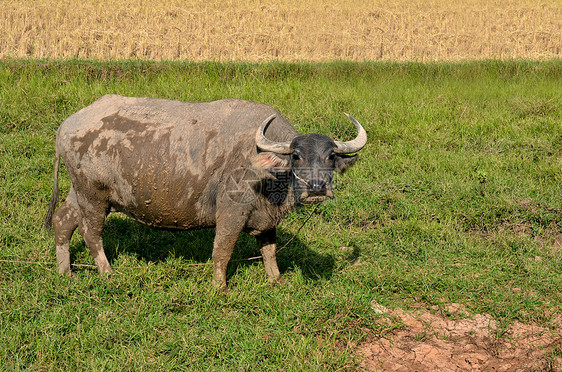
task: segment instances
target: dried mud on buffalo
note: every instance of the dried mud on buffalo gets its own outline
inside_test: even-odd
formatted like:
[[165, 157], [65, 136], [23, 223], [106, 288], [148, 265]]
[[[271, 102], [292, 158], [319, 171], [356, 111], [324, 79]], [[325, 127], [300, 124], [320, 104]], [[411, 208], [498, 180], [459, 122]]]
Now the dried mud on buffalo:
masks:
[[405, 311], [401, 309], [388, 309], [374, 302], [372, 306], [375, 312], [382, 314], [383, 320], [390, 325], [391, 319], [398, 320], [404, 326], [380, 338], [375, 337], [359, 346], [358, 352], [361, 356], [360, 368], [370, 371], [509, 371], [562, 371], [562, 334], [559, 329], [562, 324], [562, 316], [555, 317], [553, 323], [557, 325], [553, 330], [533, 324], [526, 324], [516, 321], [505, 330], [488, 314], [470, 314], [459, 304], [450, 304], [440, 311], [437, 306], [427, 309], [421, 308], [411, 311]]

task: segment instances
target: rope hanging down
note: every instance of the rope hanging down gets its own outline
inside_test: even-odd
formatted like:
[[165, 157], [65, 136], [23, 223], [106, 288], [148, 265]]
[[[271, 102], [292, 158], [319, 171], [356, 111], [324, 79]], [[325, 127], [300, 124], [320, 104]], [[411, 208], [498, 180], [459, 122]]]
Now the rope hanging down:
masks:
[[[276, 253], [278, 253], [287, 247], [296, 237], [304, 226], [310, 219], [313, 215], [320, 204], [321, 203], [317, 203], [314, 208], [307, 218], [305, 220], [298, 229], [297, 231], [285, 245], [279, 249], [276, 250]], [[245, 259], [234, 260], [230, 262], [248, 261], [255, 260], [262, 258], [261, 254], [260, 256], [251, 257], [246, 259]]]

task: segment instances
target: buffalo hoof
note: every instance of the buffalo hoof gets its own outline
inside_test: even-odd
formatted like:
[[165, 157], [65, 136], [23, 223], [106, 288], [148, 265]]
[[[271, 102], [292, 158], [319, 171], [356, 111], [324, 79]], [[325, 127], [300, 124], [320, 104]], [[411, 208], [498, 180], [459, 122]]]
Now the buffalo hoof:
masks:
[[225, 281], [214, 280], [213, 278], [213, 285], [214, 289], [220, 292], [222, 292], [224, 293], [229, 291], [228, 287]]
[[270, 286], [275, 287], [273, 286], [282, 285], [286, 284], [286, 280], [282, 277], [280, 277], [275, 280], [276, 281], [270, 281]]

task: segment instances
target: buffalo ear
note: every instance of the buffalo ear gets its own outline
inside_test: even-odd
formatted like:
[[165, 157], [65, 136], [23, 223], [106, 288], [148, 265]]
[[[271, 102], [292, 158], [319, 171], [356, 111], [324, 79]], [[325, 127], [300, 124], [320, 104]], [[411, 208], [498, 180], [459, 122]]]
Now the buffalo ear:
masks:
[[357, 154], [355, 155], [338, 155], [335, 162], [335, 168], [338, 172], [342, 173], [346, 171], [349, 168], [354, 165], [358, 158]]
[[271, 152], [262, 152], [254, 156], [251, 160], [252, 167], [258, 170], [264, 171], [277, 172], [285, 172], [290, 170], [290, 163], [284, 156]]

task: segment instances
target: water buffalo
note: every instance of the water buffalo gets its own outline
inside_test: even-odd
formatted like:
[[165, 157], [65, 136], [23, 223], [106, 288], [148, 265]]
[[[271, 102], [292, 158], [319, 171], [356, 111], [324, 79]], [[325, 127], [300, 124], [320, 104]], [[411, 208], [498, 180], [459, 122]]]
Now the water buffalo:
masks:
[[[341, 173], [356, 162], [356, 154], [367, 142], [366, 130], [349, 115], [358, 132], [356, 139], [346, 142], [338, 142], [325, 135], [313, 134], [300, 135], [278, 111], [264, 104], [235, 99], [227, 99], [213, 102], [193, 103], [151, 98], [136, 98], [107, 95], [69, 117], [62, 123], [57, 132], [53, 194], [45, 222], [46, 229], [54, 225], [58, 272], [71, 275], [69, 241], [77, 226], [100, 272], [110, 272], [111, 268], [103, 249], [102, 232], [106, 216], [113, 211], [119, 211], [148, 226], [180, 230], [217, 227], [212, 256], [214, 261], [213, 280], [220, 287], [226, 286], [226, 268], [240, 233], [245, 231], [256, 237], [261, 250], [268, 280], [273, 284], [281, 280], [276, 260], [276, 227], [284, 215], [297, 204], [317, 203], [333, 196], [331, 182], [334, 168]], [[64, 160], [71, 180], [71, 188], [66, 199], [53, 215], [58, 198], [58, 170], [61, 155]]]

